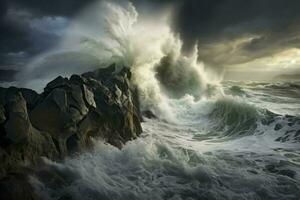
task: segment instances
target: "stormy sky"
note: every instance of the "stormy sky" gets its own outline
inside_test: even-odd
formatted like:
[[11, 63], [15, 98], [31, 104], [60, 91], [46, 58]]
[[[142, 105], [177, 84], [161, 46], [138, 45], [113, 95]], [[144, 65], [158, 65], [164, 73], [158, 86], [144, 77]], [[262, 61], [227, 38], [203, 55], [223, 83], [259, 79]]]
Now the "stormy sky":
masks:
[[[153, 13], [168, 6], [174, 8], [171, 23], [173, 30], [179, 34], [184, 43], [183, 51], [188, 52], [197, 41], [199, 49], [199, 59], [209, 66], [219, 69], [225, 69], [233, 74], [247, 71], [247, 74], [262, 72], [291, 73], [300, 73], [300, 4], [300, 0], [252, 0], [246, 1], [236, 0], [164, 0], [134, 0], [133, 3], [140, 13], [144, 12]], [[42, 0], [0, 0], [0, 69], [18, 69], [27, 63], [30, 58], [47, 50], [56, 45], [71, 21], [84, 7], [89, 5], [94, 0], [54, 0], [50, 1]]]

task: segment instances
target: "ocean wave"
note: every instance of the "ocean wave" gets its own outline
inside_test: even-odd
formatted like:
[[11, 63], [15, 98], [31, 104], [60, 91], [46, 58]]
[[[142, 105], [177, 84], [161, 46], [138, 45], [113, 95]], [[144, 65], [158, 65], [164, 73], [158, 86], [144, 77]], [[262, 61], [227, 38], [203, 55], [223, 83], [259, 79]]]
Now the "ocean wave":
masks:
[[229, 89], [228, 95], [229, 93], [229, 95], [238, 96], [244, 97], [248, 96], [247, 92], [245, 91], [243, 87], [235, 85], [233, 87], [232, 85]]
[[265, 88], [278, 89], [293, 89], [300, 90], [300, 83], [298, 82], [280, 82], [278, 83], [274, 83], [265, 85]]
[[[73, 158], [69, 158], [62, 163], [57, 163], [47, 160], [40, 167], [40, 172], [35, 176], [31, 178], [31, 183], [43, 199], [50, 200], [54, 199], [95, 200], [121, 200], [130, 199], [134, 200], [149, 199], [156, 199], [160, 200], [171, 199], [179, 200], [184, 199], [245, 199], [249, 200], [260, 199], [296, 199], [299, 194], [300, 189], [297, 181], [292, 178], [296, 172], [292, 170], [291, 164], [284, 163], [274, 164], [271, 158], [266, 158], [262, 155], [256, 154], [235, 154], [225, 151], [219, 151], [203, 153], [187, 148], [176, 148], [158, 138], [147, 137], [142, 140], [137, 140], [128, 144], [121, 150], [97, 141], [95, 150]], [[263, 163], [260, 159], [265, 159]]]
[[288, 115], [283, 115], [277, 114], [266, 109], [260, 108], [250, 104], [241, 99], [231, 98], [222, 98], [215, 101], [211, 106], [207, 114], [201, 116], [207, 118], [207, 120], [203, 122], [203, 127], [206, 127], [208, 135], [213, 135], [219, 138], [226, 138], [230, 139], [252, 135], [272, 134], [275, 136], [274, 140], [282, 142], [299, 142], [300, 136], [300, 117], [296, 116]]
[[217, 100], [212, 110], [208, 116], [210, 120], [214, 130], [222, 133], [222, 136], [243, 136], [253, 134], [257, 127], [257, 120], [259, 119], [260, 115], [259, 111], [254, 107], [248, 104], [241, 102], [235, 101], [229, 98], [222, 98], [224, 99]]

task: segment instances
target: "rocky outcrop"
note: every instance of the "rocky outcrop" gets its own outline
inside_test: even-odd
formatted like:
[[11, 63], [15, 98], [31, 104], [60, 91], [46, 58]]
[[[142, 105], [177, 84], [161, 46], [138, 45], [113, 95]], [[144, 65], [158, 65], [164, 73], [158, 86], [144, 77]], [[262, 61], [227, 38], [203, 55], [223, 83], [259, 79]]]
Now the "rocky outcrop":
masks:
[[142, 131], [140, 123], [140, 116], [137, 90], [130, 83], [131, 73], [128, 68], [124, 68], [116, 73], [115, 65], [111, 65], [110, 67], [81, 75], [74, 75], [69, 78], [58, 77], [46, 85], [43, 93], [39, 94], [29, 89], [12, 88], [0, 88], [0, 157], [1, 161], [0, 172], [0, 178], [10, 180], [12, 180], [8, 174], [22, 172], [25, 166], [34, 165], [42, 155], [51, 159], [57, 159], [62, 158], [75, 152], [79, 152], [91, 146], [91, 138], [100, 138], [108, 143], [121, 148], [124, 143], [137, 137]]

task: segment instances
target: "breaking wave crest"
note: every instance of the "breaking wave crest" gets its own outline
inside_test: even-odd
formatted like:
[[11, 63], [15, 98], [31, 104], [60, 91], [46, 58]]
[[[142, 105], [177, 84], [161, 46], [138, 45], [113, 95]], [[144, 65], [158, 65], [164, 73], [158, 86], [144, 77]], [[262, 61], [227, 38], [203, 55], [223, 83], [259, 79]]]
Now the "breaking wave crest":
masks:
[[247, 104], [243, 102], [239, 102], [229, 98], [224, 98], [216, 102], [214, 107], [210, 114], [209, 113], [209, 118], [214, 121], [213, 128], [217, 131], [221, 131], [223, 136], [242, 136], [246, 135], [253, 134], [257, 127], [257, 123], [261, 116], [259, 110], [253, 106]]
[[[161, 200], [170, 199], [264, 199], [296, 199], [299, 195], [299, 186], [297, 182], [287, 176], [283, 176], [275, 177], [267, 170], [272, 162], [271, 158], [266, 159], [264, 164], [254, 161], [262, 159], [262, 156], [257, 154], [231, 154], [227, 152], [209, 152], [204, 154], [189, 148], [177, 148], [160, 140], [160, 138], [146, 138], [132, 142], [121, 150], [98, 141], [94, 152], [84, 154], [77, 158], [72, 158], [68, 159], [62, 164], [45, 160], [46, 168], [40, 167], [40, 173], [44, 175], [39, 180], [32, 176], [31, 181], [44, 199], [55, 199], [62, 198], [78, 200], [82, 199], [93, 200], [97, 199], [106, 200], [117, 200], [130, 199], [134, 200], [147, 199], [157, 199]], [[276, 167], [283, 173], [288, 164], [281, 164]], [[55, 179], [51, 178], [55, 174]]]
[[[237, 101], [236, 99], [225, 98], [216, 102], [213, 109], [209, 114], [210, 124], [216, 132], [220, 133], [219, 137], [228, 137], [232, 140], [232, 137], [241, 137], [249, 135], [270, 134], [270, 130], [273, 130], [275, 132], [282, 132], [286, 135], [290, 134], [295, 133], [299, 130], [300, 126], [300, 118], [296, 116], [286, 115], [282, 115], [276, 114], [266, 109], [262, 109], [246, 103]], [[290, 141], [295, 142], [299, 142], [300, 136], [299, 138], [296, 133], [294, 138], [291, 137]], [[268, 132], [264, 133], [267, 128]]]
[[105, 1], [92, 6], [85, 11], [74, 21], [66, 35], [59, 45], [49, 52], [34, 59], [24, 71], [20, 75], [27, 85], [40, 87], [44, 84], [34, 84], [38, 81], [46, 81], [58, 75], [69, 75], [101, 67], [107, 66], [112, 63], [116, 63], [120, 67], [124, 66], [131, 67], [133, 75], [133, 83], [139, 87], [141, 96], [142, 106], [145, 109], [151, 109], [158, 115], [169, 116], [168, 109], [169, 105], [166, 99], [173, 98], [180, 98], [187, 94], [191, 95], [199, 99], [204, 96], [210, 93], [211, 88], [219, 82], [218, 77], [214, 74], [208, 73], [203, 64], [198, 61], [198, 48], [196, 44], [194, 49], [190, 55], [183, 55], [181, 51], [182, 43], [178, 36], [172, 32], [168, 22], [171, 15], [171, 10], [166, 10], [157, 16], [159, 20], [154, 17], [139, 16], [134, 6], [130, 3], [113, 3], [113, 1]]
[[[231, 85], [221, 84], [218, 76], [209, 72], [198, 59], [198, 49], [197, 44], [190, 55], [185, 55], [181, 52], [182, 44], [179, 38], [170, 28], [168, 21], [171, 11], [166, 10], [164, 14], [156, 16], [161, 20], [139, 15], [132, 3], [116, 3], [106, 1], [91, 6], [74, 21], [65, 37], [56, 48], [36, 58], [19, 76], [28, 86], [38, 85], [58, 75], [69, 75], [107, 66], [112, 63], [122, 66], [131, 67], [133, 83], [139, 87], [142, 110], [148, 110], [158, 117], [157, 119], [145, 119], [143, 125], [144, 133], [139, 139], [130, 142], [121, 150], [99, 141], [95, 141], [95, 150], [68, 158], [64, 161], [57, 163], [45, 159], [36, 176], [31, 178], [32, 185], [44, 199], [85, 199], [90, 200], [105, 199], [190, 199], [299, 199], [300, 150], [298, 142], [300, 141], [300, 123], [299, 116], [276, 112], [279, 106], [281, 110], [296, 109], [289, 105], [299, 107], [296, 93], [286, 98], [286, 88], [278, 90], [281, 85], [272, 88], [267, 85]], [[295, 85], [284, 85], [296, 89]]]

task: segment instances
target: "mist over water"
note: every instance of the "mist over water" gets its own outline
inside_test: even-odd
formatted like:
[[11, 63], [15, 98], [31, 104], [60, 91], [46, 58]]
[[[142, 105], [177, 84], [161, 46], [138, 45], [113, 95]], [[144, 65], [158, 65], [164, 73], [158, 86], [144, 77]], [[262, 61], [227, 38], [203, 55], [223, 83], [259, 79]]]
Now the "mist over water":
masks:
[[198, 61], [198, 49], [196, 43], [193, 52], [189, 55], [184, 55], [181, 53], [182, 43], [178, 35], [172, 32], [168, 22], [171, 15], [171, 9], [158, 13], [156, 17], [143, 16], [138, 14], [132, 3], [116, 3], [103, 1], [105, 2], [95, 3], [81, 13], [71, 24], [65, 36], [62, 40], [59, 45], [48, 52], [35, 58], [19, 75], [19, 80], [24, 80], [19, 84], [41, 91], [46, 82], [60, 75], [67, 76], [78, 72], [78, 74], [98, 68], [105, 67], [113, 63], [120, 67], [130, 67], [133, 74], [133, 83], [139, 87], [141, 95], [142, 105], [144, 109], [149, 109], [158, 114], [171, 115], [167, 111], [168, 103], [166, 102], [169, 97], [174, 98], [178, 98], [188, 94], [193, 96], [198, 99], [211, 93], [220, 80], [219, 76], [215, 74], [207, 72], [203, 63]]
[[[251, 104], [252, 99], [245, 97], [237, 97], [231, 93], [231, 83], [224, 83], [224, 90], [228, 95], [223, 98], [196, 101], [190, 96], [172, 101], [170, 106], [177, 109], [174, 114], [178, 120], [176, 123], [158, 119], [148, 119], [142, 124], [144, 131], [142, 137], [126, 144], [124, 148], [120, 150], [100, 141], [95, 141], [95, 150], [67, 159], [61, 163], [57, 163], [47, 160], [41, 168], [63, 174], [66, 184], [62, 186], [48, 185], [49, 181], [46, 177], [33, 177], [31, 181], [42, 196], [46, 199], [56, 199], [60, 197], [71, 197], [75, 199], [298, 199], [299, 195], [300, 151], [299, 144], [300, 140], [299, 136], [300, 122], [299, 116], [279, 115]], [[255, 101], [259, 101], [258, 95]]]
[[69, 28], [65, 37], [57, 47], [46, 53], [37, 57], [19, 76], [26, 81], [20, 84], [40, 90], [44, 83], [60, 74], [66, 76], [76, 73], [81, 73], [114, 63], [119, 67], [126, 66], [131, 68], [133, 75], [133, 83], [139, 86], [142, 110], [151, 110], [158, 118], [145, 120], [142, 125], [145, 132], [140, 138], [127, 144], [120, 150], [95, 139], [95, 147], [92, 151], [71, 157], [60, 163], [45, 160], [41, 170], [57, 173], [64, 179], [61, 184], [53, 184], [44, 176], [31, 177], [31, 183], [43, 199], [177, 199], [299, 199], [300, 195], [300, 109], [300, 83], [222, 82], [217, 74], [210, 73], [198, 59], [198, 49], [196, 44], [192, 53], [186, 56], [181, 53], [182, 43], [177, 35], [173, 33], [168, 23], [168, 19], [171, 15], [171, 9], [151, 18], [139, 15], [132, 3], [123, 3], [102, 2], [93, 5], [82, 12]]

